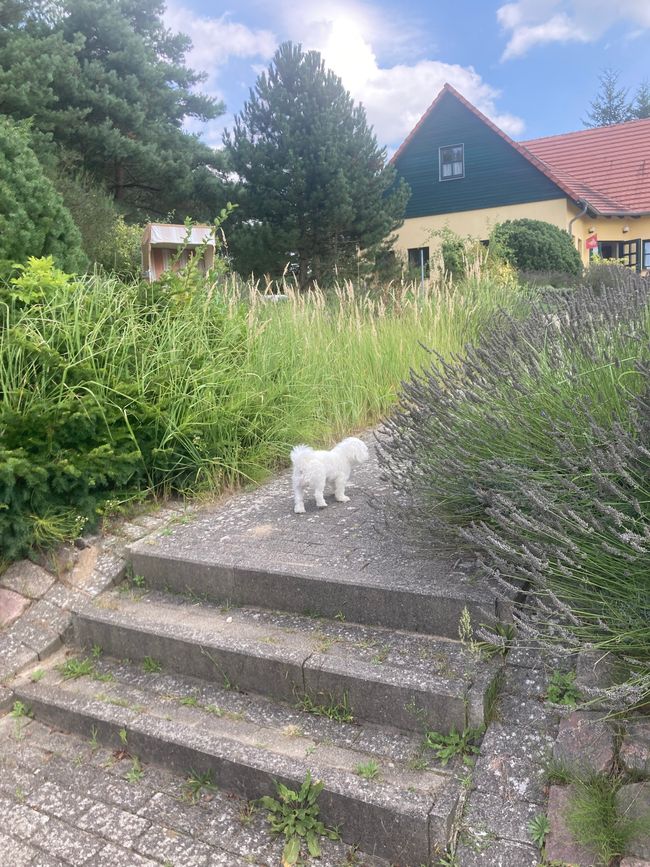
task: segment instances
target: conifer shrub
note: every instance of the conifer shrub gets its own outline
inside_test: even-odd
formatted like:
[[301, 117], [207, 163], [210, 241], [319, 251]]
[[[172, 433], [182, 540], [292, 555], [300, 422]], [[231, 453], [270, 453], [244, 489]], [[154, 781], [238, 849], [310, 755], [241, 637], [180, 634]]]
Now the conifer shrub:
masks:
[[508, 262], [522, 272], [563, 272], [570, 275], [579, 275], [582, 270], [582, 262], [569, 234], [552, 224], [542, 221], [524, 218], [516, 220], [509, 220], [496, 226], [491, 234], [490, 245], [496, 246]]
[[650, 695], [650, 583], [650, 326], [650, 284], [628, 271], [607, 288], [581, 288], [541, 298], [521, 320], [505, 314], [462, 359], [445, 360], [434, 353], [431, 367], [404, 383], [398, 408], [384, 425], [381, 450], [383, 470], [400, 492], [400, 511], [392, 516], [401, 532], [409, 532], [422, 543], [463, 545], [477, 552], [482, 576], [506, 599], [527, 588], [529, 602], [514, 613], [521, 633], [574, 650], [586, 644], [614, 654], [631, 670], [630, 678], [609, 696], [631, 705]]
[[61, 197], [47, 176], [30, 146], [29, 129], [25, 124], [17, 124], [5, 117], [0, 118], [0, 274], [10, 273], [15, 263], [24, 263], [28, 257], [52, 256], [58, 266], [68, 271], [77, 272], [86, 268], [87, 260], [82, 250], [80, 235]]

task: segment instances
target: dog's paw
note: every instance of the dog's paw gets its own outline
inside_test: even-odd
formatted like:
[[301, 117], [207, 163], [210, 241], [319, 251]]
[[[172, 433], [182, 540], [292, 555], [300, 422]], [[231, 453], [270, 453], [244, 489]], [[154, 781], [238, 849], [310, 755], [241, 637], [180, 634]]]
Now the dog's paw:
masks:
[[345, 495], [339, 496], [338, 495], [335, 499], [339, 502], [345, 503], [350, 501], [350, 497], [344, 494]]
[[294, 513], [299, 514], [305, 513], [305, 508], [303, 504], [299, 505], [295, 505], [294, 508]]
[[328, 503], [324, 501], [320, 503], [317, 503], [317, 507], [321, 509], [327, 507]]

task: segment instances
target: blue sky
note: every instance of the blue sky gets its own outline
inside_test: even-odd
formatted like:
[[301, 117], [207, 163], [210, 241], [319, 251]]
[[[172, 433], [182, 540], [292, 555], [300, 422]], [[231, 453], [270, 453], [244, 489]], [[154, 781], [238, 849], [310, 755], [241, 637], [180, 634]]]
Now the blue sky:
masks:
[[213, 0], [167, 0], [166, 22], [173, 30], [188, 33], [195, 45], [187, 60], [192, 67], [208, 74], [203, 90], [224, 100], [228, 113], [217, 121], [192, 127], [210, 144], [220, 146], [223, 130], [243, 105], [260, 71], [267, 67], [278, 44], [288, 39], [319, 51], [357, 101], [362, 102], [379, 141], [391, 154], [412, 128], [446, 80], [517, 140], [577, 130], [598, 90], [598, 76], [605, 66], [620, 71], [620, 82], [633, 92], [643, 79], [650, 79], [650, 0], [517, 0], [507, 3], [473, 0], [408, 0], [401, 2], [323, 2], [319, 0], [241, 0], [231, 5]]

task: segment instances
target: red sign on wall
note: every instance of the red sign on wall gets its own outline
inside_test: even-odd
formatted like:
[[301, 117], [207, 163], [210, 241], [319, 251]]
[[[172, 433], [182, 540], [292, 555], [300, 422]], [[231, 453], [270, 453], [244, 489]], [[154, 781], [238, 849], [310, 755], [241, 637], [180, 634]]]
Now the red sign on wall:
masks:
[[586, 249], [590, 250], [598, 248], [598, 239], [596, 234], [588, 236], [585, 242]]

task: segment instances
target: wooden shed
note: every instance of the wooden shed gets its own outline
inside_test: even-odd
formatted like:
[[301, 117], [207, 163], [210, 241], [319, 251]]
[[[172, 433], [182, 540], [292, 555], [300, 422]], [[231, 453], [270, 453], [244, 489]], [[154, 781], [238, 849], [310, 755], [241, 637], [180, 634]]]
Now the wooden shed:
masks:
[[214, 266], [215, 250], [215, 242], [212, 225], [195, 225], [188, 229], [184, 224], [148, 223], [144, 230], [141, 247], [143, 276], [150, 282], [155, 282], [166, 270], [181, 270], [197, 254], [197, 250], [201, 250], [201, 257], [198, 264], [199, 270], [204, 273]]

